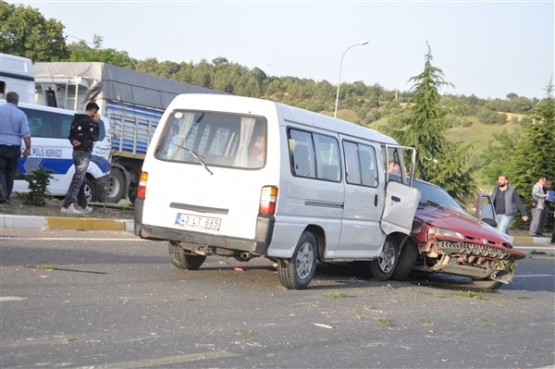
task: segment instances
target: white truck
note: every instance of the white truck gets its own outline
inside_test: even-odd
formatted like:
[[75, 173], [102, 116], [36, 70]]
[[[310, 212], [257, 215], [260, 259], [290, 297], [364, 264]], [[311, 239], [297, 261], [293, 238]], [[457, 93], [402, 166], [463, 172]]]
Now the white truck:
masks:
[[21, 102], [26, 103], [33, 103], [35, 99], [34, 94], [34, 71], [33, 64], [31, 59], [7, 54], [0, 53], [0, 98], [4, 97], [6, 93], [12, 91], [18, 94]]
[[111, 169], [108, 182], [101, 198], [109, 202], [117, 202], [127, 196], [133, 202], [144, 157], [159, 120], [165, 109], [176, 95], [187, 93], [197, 93], [212, 94], [221, 92], [164, 78], [154, 76], [100, 62], [39, 62], [34, 64], [36, 99], [38, 104], [78, 111], [89, 101], [95, 101], [100, 107], [100, 116], [107, 117], [111, 125]]

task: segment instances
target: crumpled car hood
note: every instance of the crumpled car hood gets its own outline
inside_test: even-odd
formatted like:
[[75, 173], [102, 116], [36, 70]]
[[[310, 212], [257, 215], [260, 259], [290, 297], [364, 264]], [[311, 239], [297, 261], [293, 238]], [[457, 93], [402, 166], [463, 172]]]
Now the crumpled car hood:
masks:
[[428, 224], [434, 227], [455, 231], [468, 238], [478, 239], [501, 244], [511, 244], [511, 237], [498, 231], [489, 225], [469, 215], [460, 213], [454, 210], [446, 208], [431, 206], [432, 205], [418, 208], [415, 217], [417, 221]]

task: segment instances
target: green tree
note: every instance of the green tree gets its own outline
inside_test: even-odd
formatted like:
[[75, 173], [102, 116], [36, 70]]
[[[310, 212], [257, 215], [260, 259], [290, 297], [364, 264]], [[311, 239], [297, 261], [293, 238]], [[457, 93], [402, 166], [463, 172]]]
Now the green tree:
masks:
[[496, 183], [497, 179], [500, 174], [506, 174], [510, 172], [511, 161], [521, 136], [518, 131], [510, 135], [506, 128], [503, 131], [493, 134], [494, 140], [486, 149], [482, 155], [479, 165], [481, 167], [480, 171], [482, 175], [482, 183], [487, 183], [492, 185]]
[[[69, 57], [69, 61], [74, 62], [102, 62], [126, 68], [135, 69], [135, 61], [129, 56], [127, 52], [114, 50], [110, 48], [106, 49], [102, 47], [103, 38], [98, 35], [93, 35], [93, 46], [91, 47], [86, 41], [82, 40], [76, 43], [72, 43], [68, 47], [70, 53]], [[151, 72], [151, 74], [156, 74], [155, 72]]]
[[439, 93], [440, 88], [452, 85], [445, 81], [442, 70], [432, 65], [432, 58], [431, 49], [428, 44], [428, 51], [425, 57], [424, 72], [408, 80], [413, 83], [412, 88], [413, 95], [410, 104], [410, 114], [406, 119], [404, 128], [398, 134], [399, 139], [402, 144], [415, 147], [417, 151], [416, 173], [418, 177], [436, 184], [444, 188], [453, 196], [462, 201], [475, 191], [476, 186], [468, 167], [469, 147], [447, 141], [445, 136], [447, 127], [446, 116], [447, 111], [440, 106], [441, 97]]
[[551, 178], [555, 177], [555, 100], [553, 96], [553, 81], [551, 80], [546, 88], [546, 97], [539, 102], [533, 109], [533, 122], [526, 125], [522, 139], [516, 148], [514, 157], [510, 166], [510, 174], [512, 178], [511, 182], [521, 191], [521, 194], [527, 194], [527, 198], [530, 197], [529, 193], [533, 185], [541, 175]]
[[64, 27], [62, 23], [52, 19], [47, 19], [36, 9], [19, 5], [9, 4], [4, 1], [0, 1], [0, 50], [4, 53], [30, 58], [34, 62], [57, 61], [67, 58], [68, 52], [65, 39], [63, 33]]

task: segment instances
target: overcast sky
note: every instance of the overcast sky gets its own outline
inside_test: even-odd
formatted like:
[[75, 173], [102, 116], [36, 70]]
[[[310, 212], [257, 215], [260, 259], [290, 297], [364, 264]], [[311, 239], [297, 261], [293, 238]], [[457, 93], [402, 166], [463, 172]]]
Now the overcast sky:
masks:
[[91, 42], [95, 33], [103, 38], [103, 47], [124, 51], [136, 59], [155, 58], [159, 61], [196, 62], [222, 57], [249, 68], [258, 67], [271, 76], [293, 76], [338, 84], [341, 56], [349, 46], [367, 40], [369, 45], [352, 47], [345, 55], [341, 75], [341, 82], [363, 81], [367, 85], [379, 84], [388, 89], [409, 90], [408, 80], [422, 71], [428, 42], [431, 47], [434, 65], [442, 69], [446, 80], [456, 87], [440, 91], [444, 93], [474, 95], [484, 98], [505, 98], [508, 93], [540, 98], [545, 96], [545, 87], [554, 74], [555, 50], [554, 1], [374, 1], [120, 1], [38, 1], [7, 1], [37, 8], [46, 18], [54, 18], [64, 24], [68, 43], [81, 39]]

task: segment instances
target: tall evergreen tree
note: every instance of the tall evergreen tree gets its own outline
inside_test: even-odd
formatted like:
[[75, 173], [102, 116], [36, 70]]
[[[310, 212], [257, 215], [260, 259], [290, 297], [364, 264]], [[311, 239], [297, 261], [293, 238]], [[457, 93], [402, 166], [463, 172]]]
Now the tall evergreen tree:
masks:
[[555, 176], [555, 100], [553, 96], [553, 82], [551, 79], [546, 88], [546, 97], [539, 102], [533, 109], [533, 122], [529, 124], [525, 127], [523, 137], [516, 149], [515, 154], [510, 166], [510, 175], [512, 178], [511, 182], [520, 189], [520, 194], [525, 194], [526, 198], [530, 198], [530, 192], [539, 177], [543, 175], [553, 179]]
[[444, 188], [454, 197], [463, 200], [474, 192], [476, 186], [468, 166], [469, 147], [447, 141], [445, 134], [448, 126], [446, 120], [446, 111], [441, 107], [439, 89], [445, 86], [452, 86], [449, 82], [445, 81], [442, 70], [432, 65], [432, 58], [431, 49], [428, 44], [428, 51], [425, 57], [424, 72], [408, 80], [413, 83], [412, 89], [413, 95], [410, 102], [410, 114], [405, 121], [405, 128], [397, 134], [402, 144], [415, 147], [417, 151], [416, 173], [418, 177], [436, 184]]

